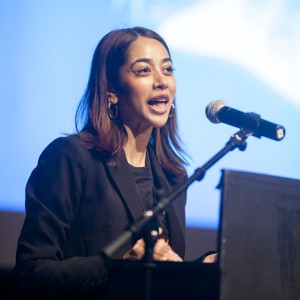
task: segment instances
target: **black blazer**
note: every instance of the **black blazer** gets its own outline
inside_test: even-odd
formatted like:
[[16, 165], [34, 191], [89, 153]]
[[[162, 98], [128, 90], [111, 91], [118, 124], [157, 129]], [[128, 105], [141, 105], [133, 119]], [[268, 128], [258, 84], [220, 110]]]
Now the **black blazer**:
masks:
[[[27, 294], [35, 295], [37, 299], [46, 299], [48, 294], [54, 297], [73, 298], [92, 299], [100, 295], [107, 280], [106, 269], [104, 265], [103, 249], [132, 223], [142, 217], [143, 209], [123, 150], [119, 156], [119, 163], [114, 167], [109, 167], [95, 150], [90, 150], [75, 136], [57, 138], [45, 148], [39, 159], [37, 167], [33, 170], [26, 187], [26, 216], [18, 243], [16, 262], [13, 274], [17, 289], [23, 293], [23, 297]], [[185, 245], [185, 213], [186, 193], [182, 193], [166, 210], [169, 227], [169, 241], [172, 249], [183, 258]], [[185, 176], [175, 178], [169, 174], [164, 172], [158, 162], [153, 149], [149, 145], [148, 150], [155, 183], [161, 185], [167, 194], [178, 184], [184, 180]]]

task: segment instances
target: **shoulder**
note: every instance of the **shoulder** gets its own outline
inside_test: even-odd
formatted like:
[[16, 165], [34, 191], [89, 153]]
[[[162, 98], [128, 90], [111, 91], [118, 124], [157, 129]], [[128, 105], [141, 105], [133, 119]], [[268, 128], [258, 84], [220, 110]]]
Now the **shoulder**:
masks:
[[83, 147], [82, 144], [79, 139], [76, 135], [68, 136], [59, 137], [50, 142], [46, 147], [43, 152], [43, 153], [47, 153], [70, 152], [78, 152], [83, 151]]
[[88, 156], [90, 156], [88, 149], [85, 146], [83, 141], [76, 135], [67, 136], [59, 137], [55, 139], [47, 145], [41, 154], [39, 160], [47, 159], [52, 161], [71, 160], [69, 161], [80, 160], [86, 160]]
[[67, 136], [63, 136], [55, 138], [54, 140], [50, 142], [48, 146], [47, 145], [46, 149], [52, 148], [50, 149], [75, 149], [79, 147], [82, 147], [82, 144], [78, 136], [79, 135], [71, 135]]

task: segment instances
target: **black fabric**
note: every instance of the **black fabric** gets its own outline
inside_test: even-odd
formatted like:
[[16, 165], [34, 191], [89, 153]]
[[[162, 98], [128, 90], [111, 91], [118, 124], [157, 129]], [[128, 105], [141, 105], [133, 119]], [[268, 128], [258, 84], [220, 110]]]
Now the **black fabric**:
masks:
[[[101, 297], [105, 291], [107, 279], [103, 249], [125, 230], [128, 225], [139, 219], [144, 212], [123, 150], [119, 155], [119, 163], [114, 167], [109, 167], [97, 152], [89, 149], [77, 136], [69, 136], [56, 139], [45, 148], [40, 157], [37, 166], [32, 172], [26, 186], [26, 200], [25, 204], [26, 214], [24, 224], [19, 238], [16, 259], [16, 265], [13, 271], [13, 276], [15, 289], [19, 291], [23, 299], [31, 298], [36, 299], [95, 299]], [[169, 242], [175, 252], [184, 257], [185, 240], [184, 235], [186, 194], [182, 193], [167, 209], [167, 213], [172, 216], [169, 221]], [[152, 148], [148, 147], [152, 173], [167, 193], [184, 180], [185, 176], [175, 177], [163, 171]], [[134, 241], [129, 242], [121, 255], [133, 245]]]
[[150, 167], [135, 167], [131, 165], [130, 166], [131, 170], [134, 180], [136, 184], [137, 191], [144, 211], [152, 209], [154, 204], [153, 197], [153, 180], [152, 176], [151, 169]]
[[[133, 177], [135, 181], [137, 190], [140, 197], [141, 203], [145, 211], [146, 210], [152, 210], [157, 201], [154, 197], [153, 192], [153, 178], [152, 173], [150, 167], [134, 167], [130, 165]], [[168, 228], [166, 212], [162, 211], [158, 216], [158, 227], [162, 228], [162, 232], [160, 236], [161, 238], [168, 239], [169, 235], [169, 230]]]

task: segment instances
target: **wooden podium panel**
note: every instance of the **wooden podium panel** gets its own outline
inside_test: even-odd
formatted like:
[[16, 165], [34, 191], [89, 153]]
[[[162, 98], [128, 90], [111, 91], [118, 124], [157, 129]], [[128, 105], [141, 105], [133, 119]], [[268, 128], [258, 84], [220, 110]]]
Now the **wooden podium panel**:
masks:
[[220, 300], [255, 300], [293, 300], [300, 299], [300, 180], [267, 175], [228, 170], [223, 170], [220, 184], [221, 194], [219, 241], [220, 265], [221, 273]]

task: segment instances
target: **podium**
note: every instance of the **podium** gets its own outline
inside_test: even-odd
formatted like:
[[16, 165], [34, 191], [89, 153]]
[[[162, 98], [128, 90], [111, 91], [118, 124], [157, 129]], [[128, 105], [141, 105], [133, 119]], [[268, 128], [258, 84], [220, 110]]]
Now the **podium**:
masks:
[[237, 299], [250, 300], [293, 300], [300, 299], [300, 180], [260, 174], [230, 170], [223, 170], [220, 184], [221, 194], [220, 222], [219, 227], [219, 260], [221, 272], [220, 279], [220, 300], [233, 300]]
[[300, 299], [300, 180], [232, 170], [222, 170], [222, 176], [218, 187], [221, 193], [220, 218], [218, 234], [218, 242], [219, 262], [215, 264], [204, 264], [193, 262], [174, 263], [170, 262], [151, 262], [149, 266], [140, 261], [113, 260], [107, 262], [109, 275], [112, 279], [108, 287], [107, 300], [121, 299], [144, 300], [146, 275], [150, 267], [151, 281], [149, 299], [196, 300], [291, 300]]
[[186, 299], [193, 300], [218, 300], [219, 294], [218, 288], [219, 286], [219, 269], [217, 264], [204, 264], [197, 262], [158, 262], [144, 263], [140, 261], [113, 260], [106, 263], [109, 271], [109, 277], [113, 278], [109, 286], [107, 293], [107, 299], [112, 300], [126, 299], [135, 300], [141, 300], [145, 299], [145, 285], [148, 268], [151, 268], [151, 283], [149, 287], [150, 296], [147, 293], [147, 299], [156, 300], [182, 300]]

